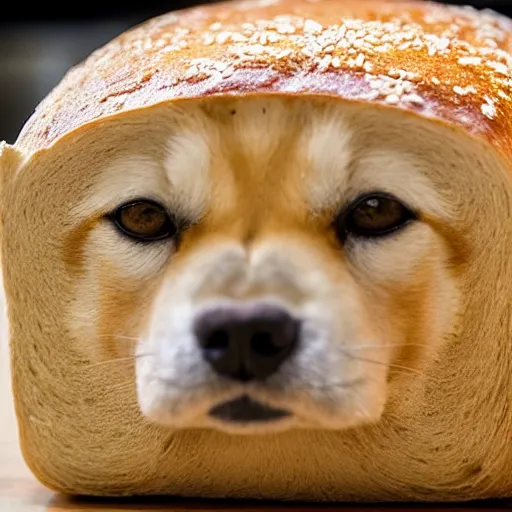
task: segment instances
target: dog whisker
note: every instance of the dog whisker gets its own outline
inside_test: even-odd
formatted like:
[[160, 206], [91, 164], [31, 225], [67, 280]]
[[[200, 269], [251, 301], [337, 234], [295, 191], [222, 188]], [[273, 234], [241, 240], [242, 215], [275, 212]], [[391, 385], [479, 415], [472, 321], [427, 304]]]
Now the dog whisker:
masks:
[[432, 347], [426, 344], [412, 343], [397, 343], [395, 344], [385, 344], [365, 345], [361, 345], [350, 348], [351, 352], [352, 350], [375, 349], [384, 349], [396, 347], [419, 347], [428, 349]]
[[[165, 380], [166, 383], [170, 388], [181, 391], [188, 391], [192, 392], [206, 388], [202, 382], [201, 384], [184, 386], [179, 384], [177, 380], [176, 381], [172, 380]], [[108, 389], [109, 392], [117, 391], [130, 388], [135, 387], [135, 380], [128, 380], [110, 387]]]
[[345, 389], [351, 389], [356, 388], [358, 384], [362, 383], [364, 379], [360, 379], [352, 380], [347, 380], [329, 383], [330, 384], [315, 384], [309, 383], [308, 386], [309, 389], [318, 390], [322, 390]]
[[136, 341], [134, 342], [140, 341], [140, 337], [127, 336], [123, 335], [115, 334], [102, 334], [95, 336], [98, 338], [113, 338], [122, 339], [130, 341]]
[[153, 355], [153, 353], [143, 353], [139, 354], [136, 354], [129, 356], [117, 358], [114, 358], [89, 364], [83, 368], [88, 369], [94, 368], [105, 365], [114, 363], [131, 362], [137, 359], [144, 357], [148, 357]]
[[394, 369], [400, 370], [422, 376], [424, 374], [420, 371], [413, 368], [401, 365], [373, 360], [356, 356], [349, 353], [344, 354], [351, 359], [369, 363], [372, 364], [376, 364], [389, 367], [389, 368]]
[[107, 391], [109, 392], [120, 391], [131, 388], [135, 389], [135, 381], [131, 379], [127, 381], [125, 381], [114, 386], [110, 386]]

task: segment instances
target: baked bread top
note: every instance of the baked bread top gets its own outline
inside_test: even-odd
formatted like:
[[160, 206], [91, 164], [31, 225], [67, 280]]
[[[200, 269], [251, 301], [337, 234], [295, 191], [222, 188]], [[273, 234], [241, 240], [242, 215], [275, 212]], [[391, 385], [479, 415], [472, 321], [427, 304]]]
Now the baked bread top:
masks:
[[87, 124], [126, 112], [180, 99], [196, 99], [210, 96], [283, 95], [324, 95], [400, 108], [452, 124], [492, 142], [506, 158], [510, 158], [511, 108], [512, 21], [493, 12], [479, 13], [473, 9], [438, 5], [430, 2], [381, 0], [260, 0], [231, 2], [194, 8], [161, 16], [120, 35], [70, 71], [48, 97], [41, 103], [20, 134], [16, 146], [26, 154], [48, 147], [60, 138]]

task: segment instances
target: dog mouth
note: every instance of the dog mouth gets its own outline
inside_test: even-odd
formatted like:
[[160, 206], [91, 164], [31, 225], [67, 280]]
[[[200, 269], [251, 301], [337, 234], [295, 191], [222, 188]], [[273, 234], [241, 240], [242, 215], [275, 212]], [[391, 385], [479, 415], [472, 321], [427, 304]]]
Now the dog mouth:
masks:
[[240, 397], [230, 401], [222, 403], [212, 408], [208, 414], [213, 418], [224, 422], [235, 423], [256, 423], [275, 422], [290, 416], [290, 412], [286, 410], [271, 407], [254, 400], [246, 395]]

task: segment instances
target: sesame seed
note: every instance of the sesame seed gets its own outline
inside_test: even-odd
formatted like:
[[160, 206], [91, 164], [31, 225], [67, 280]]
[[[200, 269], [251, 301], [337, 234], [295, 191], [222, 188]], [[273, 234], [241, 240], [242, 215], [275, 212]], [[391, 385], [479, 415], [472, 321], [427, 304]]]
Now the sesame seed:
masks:
[[363, 68], [365, 72], [370, 73], [373, 69], [373, 64], [371, 62], [367, 61], [364, 62]]
[[400, 99], [400, 97], [396, 94], [391, 94], [385, 97], [385, 103], [390, 104], [395, 104], [399, 103]]
[[318, 67], [320, 70], [324, 70], [328, 69], [330, 65], [332, 60], [332, 56], [330, 55], [325, 55], [320, 61]]
[[401, 52], [402, 51], [409, 49], [411, 46], [411, 42], [407, 41], [399, 45], [398, 48]]
[[285, 49], [275, 54], [275, 57], [278, 59], [282, 59], [289, 56], [292, 52], [293, 51], [289, 49]]
[[233, 33], [231, 36], [231, 41], [236, 42], [245, 42], [249, 39], [243, 35], [239, 33]]
[[370, 88], [378, 90], [378, 89], [382, 89], [384, 83], [382, 80], [376, 79], [371, 79], [374, 78], [370, 76]]
[[379, 98], [380, 94], [378, 91], [372, 90], [371, 91], [363, 93], [364, 98], [368, 101], [373, 101]]
[[221, 32], [216, 36], [216, 40], [217, 44], [221, 45], [227, 42], [230, 38], [231, 34], [228, 32]]
[[268, 41], [271, 43], [275, 43], [279, 41], [280, 41], [280, 36], [274, 33], [269, 33], [267, 37]]
[[425, 100], [422, 97], [417, 94], [408, 94], [403, 96], [403, 100], [409, 103], [420, 105], [421, 105], [425, 104]]
[[277, 32], [281, 34], [291, 34], [295, 33], [295, 28], [293, 25], [289, 24], [279, 24], [277, 27]]
[[416, 82], [420, 80], [420, 76], [416, 73], [412, 72], [406, 72], [405, 77], [407, 80]]
[[459, 86], [455, 86], [454, 85], [453, 90], [456, 94], [463, 96], [467, 95], [471, 93], [476, 93], [477, 91], [475, 87], [473, 86], [469, 86], [464, 88]]
[[305, 32], [309, 32], [314, 34], [318, 34], [322, 32], [322, 25], [321, 25], [315, 21], [310, 19], [307, 19], [304, 23], [304, 30]]
[[215, 41], [215, 36], [214, 36], [211, 34], [207, 33], [204, 37], [203, 40], [203, 44], [209, 46], [207, 45], [212, 45]]
[[448, 46], [449, 48], [451, 42], [449, 38], [448, 38], [445, 37], [438, 40], [437, 45], [438, 50], [442, 51], [448, 49]]
[[491, 61], [487, 61], [486, 64], [489, 67], [493, 69], [498, 73], [508, 76], [509, 74], [509, 68], [504, 64], [499, 62]]
[[493, 104], [486, 103], [481, 106], [481, 112], [488, 118], [492, 120], [495, 118], [496, 114], [496, 108]]
[[197, 66], [191, 65], [187, 70], [187, 71], [185, 74], [185, 78], [190, 78], [198, 74], [199, 72], [199, 70]]
[[461, 57], [457, 62], [461, 65], [479, 65], [482, 63], [482, 59], [479, 57]]
[[225, 78], [229, 77], [234, 73], [234, 69], [231, 67], [228, 68], [221, 72], [223, 78]]

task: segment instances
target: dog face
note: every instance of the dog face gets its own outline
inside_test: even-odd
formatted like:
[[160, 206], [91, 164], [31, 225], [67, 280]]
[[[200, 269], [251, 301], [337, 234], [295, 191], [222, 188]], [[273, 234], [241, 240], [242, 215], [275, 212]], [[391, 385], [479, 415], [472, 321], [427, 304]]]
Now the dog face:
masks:
[[425, 133], [409, 132], [399, 123], [386, 125], [384, 114], [313, 101], [255, 100], [211, 102], [170, 111], [168, 132], [152, 139], [153, 151], [138, 152], [128, 147], [100, 166], [82, 200], [69, 210], [70, 233], [64, 245], [68, 255], [80, 253], [81, 268], [67, 316], [69, 330], [90, 359], [123, 362], [134, 356], [137, 395], [141, 413], [155, 422], [175, 428], [215, 428], [234, 433], [261, 433], [293, 428], [341, 429], [379, 420], [390, 394], [416, 380], [443, 339], [455, 332], [458, 306], [458, 274], [467, 251], [442, 181], [450, 164], [447, 155], [429, 148]]

